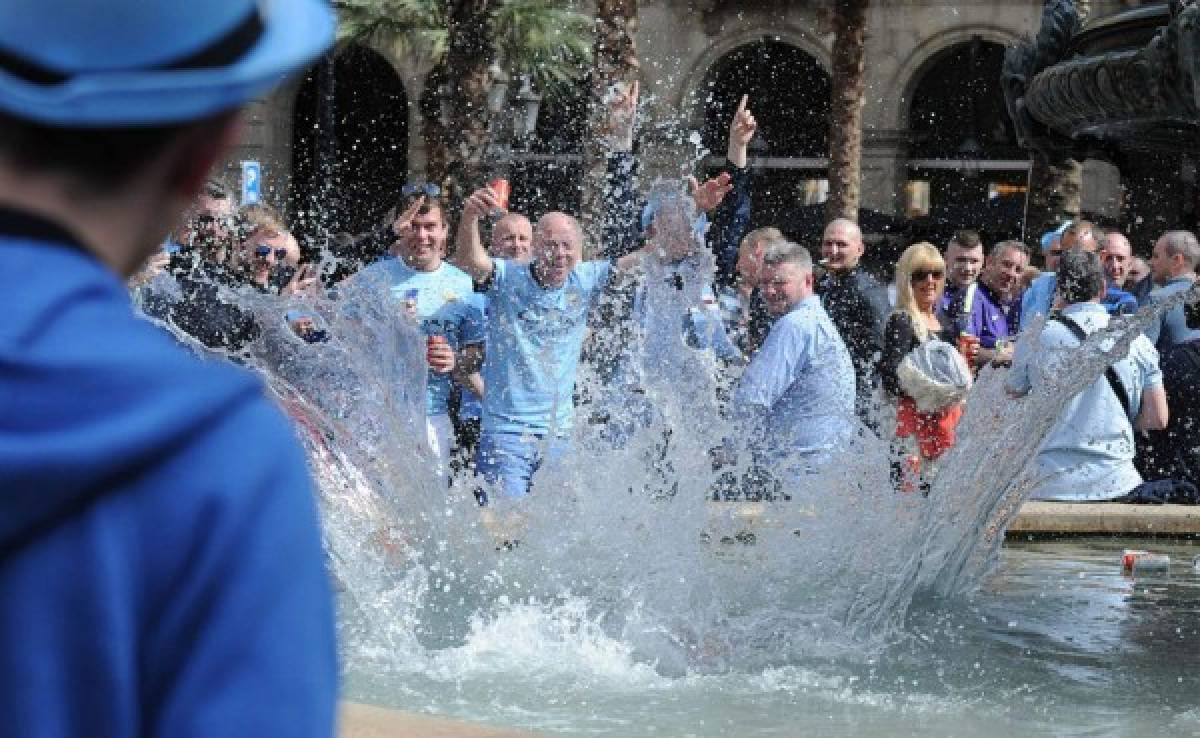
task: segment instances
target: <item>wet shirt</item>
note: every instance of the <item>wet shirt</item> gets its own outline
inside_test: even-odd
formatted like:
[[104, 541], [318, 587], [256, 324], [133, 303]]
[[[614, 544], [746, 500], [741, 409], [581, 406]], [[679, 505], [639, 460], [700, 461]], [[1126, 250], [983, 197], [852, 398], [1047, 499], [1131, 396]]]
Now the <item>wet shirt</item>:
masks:
[[743, 375], [735, 393], [734, 404], [743, 422], [750, 423], [753, 440], [775, 444], [777, 453], [813, 453], [833, 448], [850, 434], [855, 426], [855, 376], [850, 354], [838, 331], [816, 296], [809, 296], [777, 321]]
[[[443, 336], [453, 350], [458, 351], [465, 345], [482, 342], [484, 337], [483, 317], [471, 295], [473, 291], [472, 281], [466, 273], [444, 261], [436, 270], [426, 272], [413, 269], [397, 258], [388, 258], [365, 269], [354, 281], [361, 283], [383, 284], [391, 293], [401, 314], [408, 310], [410, 299], [415, 301], [415, 317], [419, 322], [421, 331], [427, 336]], [[449, 373], [439, 373], [429, 370], [427, 378], [427, 396], [426, 409], [428, 415], [443, 415], [447, 413], [452, 380]]]
[[[1036, 499], [1078, 501], [1111, 499], [1126, 494], [1143, 481], [1134, 467], [1135, 441], [1132, 424], [1108, 380], [1102, 374], [1069, 401], [1059, 421], [1046, 437], [1036, 457], [1041, 482], [1030, 497]], [[1009, 389], [1022, 393], [1046, 384], [1064, 371], [1065, 366], [1076, 359], [1079, 342], [1067, 326], [1052, 320], [1047, 322], [1034, 347], [1028, 340], [1018, 341], [1013, 366], [1006, 380]], [[1113, 364], [1130, 404], [1130, 416], [1137, 417], [1144, 390], [1162, 385], [1157, 352], [1145, 336], [1138, 336], [1131, 344], [1128, 356]], [[1089, 335], [1108, 326], [1110, 317], [1102, 304], [1080, 303], [1063, 308], [1062, 314], [1072, 319]]]
[[818, 281], [817, 290], [824, 310], [837, 329], [851, 356], [856, 376], [857, 390], [860, 395], [869, 396], [876, 384], [876, 364], [881, 353], [885, 320], [891, 310], [886, 289], [860, 267], [844, 273], [829, 272]]
[[944, 324], [952, 326], [959, 326], [963, 321], [963, 317], [969, 314], [974, 306], [977, 289], [977, 283], [973, 282], [965, 287], [948, 284], [938, 305], [938, 315], [944, 317]]
[[527, 433], [537, 435], [566, 432], [573, 422], [573, 391], [589, 310], [611, 277], [613, 265], [605, 261], [582, 262], [574, 268], [563, 285], [557, 288], [544, 288], [533, 279], [531, 264], [494, 258], [493, 276], [484, 286], [488, 309], [486, 351], [483, 373], [485, 387], [483, 432]]

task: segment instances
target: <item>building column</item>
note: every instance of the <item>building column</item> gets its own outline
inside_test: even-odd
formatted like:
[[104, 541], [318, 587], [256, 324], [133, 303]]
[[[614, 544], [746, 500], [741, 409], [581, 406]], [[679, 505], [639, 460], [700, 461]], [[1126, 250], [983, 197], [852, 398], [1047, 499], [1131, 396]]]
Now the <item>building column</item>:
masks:
[[904, 187], [907, 180], [907, 135], [905, 131], [873, 129], [864, 131], [863, 137], [862, 160], [861, 207], [893, 215], [903, 215], [904, 205], [903, 199]]

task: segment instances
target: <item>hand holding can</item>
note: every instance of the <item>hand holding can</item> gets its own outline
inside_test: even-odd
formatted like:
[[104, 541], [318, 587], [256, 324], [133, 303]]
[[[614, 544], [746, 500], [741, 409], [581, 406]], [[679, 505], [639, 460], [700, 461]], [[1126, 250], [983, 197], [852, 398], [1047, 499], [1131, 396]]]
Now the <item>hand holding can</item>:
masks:
[[974, 367], [979, 353], [980, 342], [979, 337], [967, 332], [961, 332], [958, 337], [957, 342], [957, 347], [959, 351], [966, 359], [969, 366]]
[[494, 192], [497, 203], [501, 211], [492, 215], [503, 215], [509, 209], [509, 199], [511, 190], [509, 180], [502, 178], [496, 178], [488, 181], [488, 187]]
[[455, 363], [455, 354], [444, 335], [429, 335], [427, 339], [427, 351], [426, 358], [430, 369], [436, 373], [443, 374], [448, 373], [454, 369]]

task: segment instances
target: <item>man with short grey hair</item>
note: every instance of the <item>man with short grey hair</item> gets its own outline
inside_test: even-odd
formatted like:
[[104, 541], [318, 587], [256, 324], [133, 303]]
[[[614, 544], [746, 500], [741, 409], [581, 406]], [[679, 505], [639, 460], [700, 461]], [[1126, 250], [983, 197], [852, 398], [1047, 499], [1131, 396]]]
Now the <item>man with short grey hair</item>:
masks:
[[[1143, 481], [1133, 464], [1135, 452], [1135, 430], [1161, 429], [1167, 424], [1167, 404], [1156, 350], [1144, 336], [1134, 338], [1127, 355], [1070, 400], [1058, 422], [1045, 439], [1035, 459], [1041, 476], [1031, 498], [1062, 501], [1097, 501], [1121, 498]], [[1057, 273], [1057, 292], [1067, 306], [1052, 315], [1034, 343], [1024, 337], [1018, 344], [1013, 367], [1006, 380], [1009, 392], [1022, 397], [1037, 388], [1048, 384], [1077, 359], [1078, 348], [1090, 335], [1107, 329], [1111, 318], [1101, 302], [1107, 277], [1097, 254], [1076, 249], [1063, 253]], [[1115, 337], [1101, 345], [1110, 349]]]
[[855, 416], [855, 374], [851, 356], [839, 332], [813, 292], [812, 259], [806, 249], [792, 242], [776, 241], [766, 247], [760, 284], [769, 311], [778, 319], [742, 377], [734, 397], [738, 415], [746, 427], [752, 448], [773, 460], [796, 452], [810, 458], [832, 450], [850, 437], [857, 426]]
[[[1200, 244], [1193, 233], [1184, 229], [1165, 232], [1155, 244], [1150, 261], [1153, 281], [1158, 285], [1149, 295], [1148, 303], [1152, 305], [1166, 301], [1181, 292], [1191, 289], [1196, 281], [1195, 269], [1200, 260]], [[1146, 335], [1161, 352], [1177, 344], [1200, 337], [1200, 332], [1187, 328], [1183, 305], [1177, 305], [1162, 314], [1159, 319], [1146, 328]]]

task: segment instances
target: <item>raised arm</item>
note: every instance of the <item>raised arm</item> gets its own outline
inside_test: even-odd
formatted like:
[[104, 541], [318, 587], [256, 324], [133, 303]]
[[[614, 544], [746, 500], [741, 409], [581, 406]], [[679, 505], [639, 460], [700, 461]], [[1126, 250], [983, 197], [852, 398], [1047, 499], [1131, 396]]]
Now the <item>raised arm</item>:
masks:
[[748, 96], [743, 95], [731, 123], [728, 142], [727, 155], [729, 166], [728, 177], [732, 192], [714, 212], [713, 223], [709, 238], [711, 246], [717, 261], [717, 282], [726, 285], [732, 285], [735, 280], [735, 268], [740, 241], [748, 229], [751, 210], [749, 191], [748, 146], [756, 132], [757, 125], [753, 115], [747, 108]]
[[489, 187], [483, 187], [471, 194], [464, 203], [459, 225], [456, 233], [455, 250], [452, 262], [470, 276], [476, 282], [483, 282], [491, 277], [493, 270], [493, 262], [483, 245], [480, 233], [480, 222], [488, 213], [501, 209], [495, 193]]
[[601, 217], [601, 251], [608, 259], [618, 259], [634, 251], [640, 230], [638, 200], [636, 185], [637, 162], [632, 153], [640, 85], [635, 79], [627, 88], [619, 83], [614, 85], [608, 99], [608, 128], [601, 134], [607, 162], [606, 184]]

